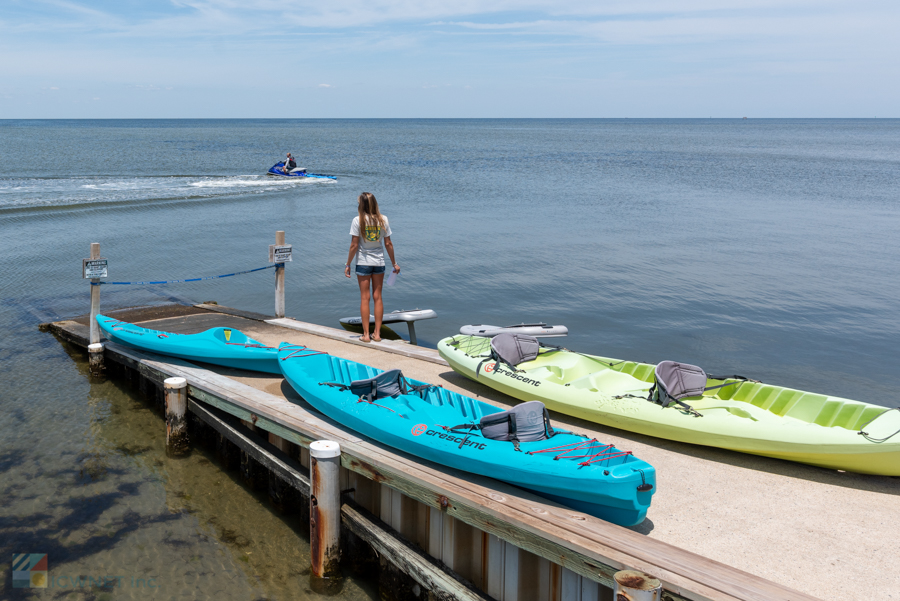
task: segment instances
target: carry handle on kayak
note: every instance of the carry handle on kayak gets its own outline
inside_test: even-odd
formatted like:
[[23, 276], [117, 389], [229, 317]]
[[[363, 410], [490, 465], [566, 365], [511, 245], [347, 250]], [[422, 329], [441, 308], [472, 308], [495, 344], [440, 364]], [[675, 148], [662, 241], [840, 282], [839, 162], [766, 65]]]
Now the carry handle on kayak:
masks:
[[900, 411], [900, 407], [888, 409], [879, 414], [861, 426], [858, 435], [861, 435], [871, 442], [878, 443], [884, 442], [888, 440], [899, 433], [900, 433], [900, 429], [886, 437], [878, 439], [872, 437], [862, 429], [869, 425], [882, 416], [892, 411]]

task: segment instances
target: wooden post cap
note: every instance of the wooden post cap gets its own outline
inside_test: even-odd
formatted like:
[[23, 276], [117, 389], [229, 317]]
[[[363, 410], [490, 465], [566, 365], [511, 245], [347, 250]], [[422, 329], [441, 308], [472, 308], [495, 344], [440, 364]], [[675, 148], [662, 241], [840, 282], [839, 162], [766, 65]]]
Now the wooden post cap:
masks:
[[624, 570], [615, 573], [614, 578], [615, 582], [624, 587], [635, 590], [644, 591], [651, 591], [661, 587], [661, 582], [657, 579], [643, 572], [635, 570]]
[[311, 456], [320, 459], [339, 457], [341, 453], [341, 451], [339, 443], [332, 441], [315, 441], [310, 444], [309, 450]]
[[101, 343], [93, 343], [88, 345], [88, 349], [90, 353], [94, 353], [101, 352], [103, 351], [104, 345]]
[[164, 387], [167, 389], [178, 389], [185, 388], [187, 384], [186, 379], [182, 377], [172, 377], [164, 380]]

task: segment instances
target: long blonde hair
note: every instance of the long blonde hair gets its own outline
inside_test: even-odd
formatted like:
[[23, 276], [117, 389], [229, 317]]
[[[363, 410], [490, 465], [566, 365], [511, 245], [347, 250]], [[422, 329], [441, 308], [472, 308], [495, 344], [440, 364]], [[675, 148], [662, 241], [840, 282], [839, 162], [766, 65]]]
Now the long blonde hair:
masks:
[[384, 219], [380, 212], [376, 198], [372, 193], [364, 192], [359, 195], [358, 200], [359, 225], [361, 238], [364, 238], [364, 234], [366, 226], [373, 225], [380, 227], [384, 227]]

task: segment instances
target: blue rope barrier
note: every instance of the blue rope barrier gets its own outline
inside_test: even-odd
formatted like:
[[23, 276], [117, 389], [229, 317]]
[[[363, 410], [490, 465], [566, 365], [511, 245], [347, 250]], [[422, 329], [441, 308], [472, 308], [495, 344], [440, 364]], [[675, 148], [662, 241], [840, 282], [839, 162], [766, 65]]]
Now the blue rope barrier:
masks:
[[259, 268], [243, 271], [227, 274], [195, 278], [177, 280], [155, 281], [129, 282], [110, 282], [102, 281], [97, 283], [91, 282], [91, 285], [154, 285], [192, 282], [230, 277], [259, 271], [285, 265], [282, 263], [278, 263]]

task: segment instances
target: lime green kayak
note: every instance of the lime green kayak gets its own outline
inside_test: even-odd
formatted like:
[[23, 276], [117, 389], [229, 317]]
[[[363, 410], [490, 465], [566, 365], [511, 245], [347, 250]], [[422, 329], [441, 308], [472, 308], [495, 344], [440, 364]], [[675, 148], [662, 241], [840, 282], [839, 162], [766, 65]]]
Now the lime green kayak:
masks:
[[519, 364], [515, 370], [490, 358], [490, 338], [457, 335], [443, 340], [437, 345], [441, 356], [459, 373], [521, 400], [540, 400], [551, 410], [621, 429], [661, 438], [795, 461], [822, 467], [871, 474], [900, 476], [900, 411], [862, 402], [802, 391], [751, 381], [729, 379], [708, 381], [708, 386], [728, 385], [684, 399], [700, 416], [674, 405], [665, 408], [646, 399], [654, 380], [654, 365], [542, 348], [536, 359]]

